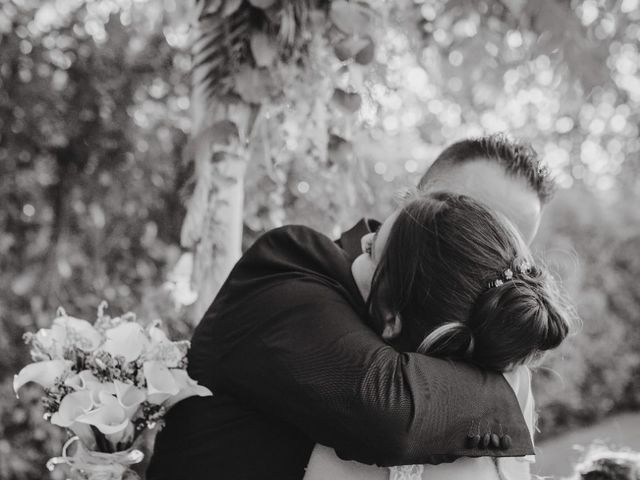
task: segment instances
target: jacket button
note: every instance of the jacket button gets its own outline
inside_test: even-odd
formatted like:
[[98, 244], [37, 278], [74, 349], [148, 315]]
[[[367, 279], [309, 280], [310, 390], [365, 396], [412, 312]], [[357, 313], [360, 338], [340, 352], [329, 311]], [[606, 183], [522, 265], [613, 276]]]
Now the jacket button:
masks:
[[470, 449], [474, 449], [478, 448], [479, 444], [480, 444], [481, 438], [479, 434], [477, 435], [469, 434], [467, 437], [467, 447]]
[[508, 435], [504, 435], [500, 440], [500, 446], [502, 450], [507, 450], [511, 447], [512, 443], [511, 437]]
[[491, 436], [491, 445], [492, 447], [497, 449], [500, 448], [500, 439], [498, 435], [494, 433], [492, 433]]
[[487, 449], [489, 446], [491, 440], [491, 436], [490, 433], [487, 433], [483, 436], [481, 444], [483, 449]]

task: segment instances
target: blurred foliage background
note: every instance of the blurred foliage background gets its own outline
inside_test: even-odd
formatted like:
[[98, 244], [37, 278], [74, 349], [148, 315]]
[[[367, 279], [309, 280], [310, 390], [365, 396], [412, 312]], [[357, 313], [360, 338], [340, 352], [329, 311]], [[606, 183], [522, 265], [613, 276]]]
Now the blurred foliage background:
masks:
[[[322, 139], [329, 153], [320, 162], [300, 147], [300, 140], [312, 136], [297, 105], [310, 91], [288, 89], [290, 110], [276, 132], [264, 121], [261, 139], [250, 151], [244, 179], [244, 246], [265, 230], [284, 223], [305, 223], [335, 237], [364, 215], [382, 218], [393, 208], [397, 191], [413, 185], [444, 145], [464, 137], [503, 130], [532, 142], [553, 170], [562, 189], [547, 210], [535, 247], [561, 276], [584, 322], [583, 330], [547, 359], [536, 375], [536, 396], [540, 412], [539, 437], [544, 440], [621, 412], [640, 411], [640, 163], [640, 73], [640, 6], [638, 0], [427, 0], [383, 2], [387, 20], [375, 39], [375, 55], [359, 75], [354, 70], [361, 102], [345, 135]], [[188, 337], [192, 327], [189, 308], [176, 296], [175, 267], [181, 255], [180, 232], [198, 173], [186, 152], [194, 129], [191, 98], [190, 8], [174, 0], [4, 0], [0, 5], [0, 393], [0, 479], [42, 479], [46, 459], [59, 453], [65, 434], [43, 422], [36, 388], [16, 399], [11, 387], [12, 377], [28, 359], [21, 334], [47, 325], [59, 304], [73, 315], [91, 319], [100, 300], [106, 299], [115, 313], [131, 310], [149, 318], [161, 317], [174, 336]]]

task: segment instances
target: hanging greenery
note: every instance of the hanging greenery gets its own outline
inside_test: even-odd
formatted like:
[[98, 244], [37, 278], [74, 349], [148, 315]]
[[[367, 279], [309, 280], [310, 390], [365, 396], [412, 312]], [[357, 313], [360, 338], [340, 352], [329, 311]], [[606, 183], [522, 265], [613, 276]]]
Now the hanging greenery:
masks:
[[365, 70], [374, 58], [376, 39], [384, 17], [382, 1], [264, 1], [211, 0], [197, 2], [193, 57], [193, 83], [194, 131], [186, 155], [195, 161], [195, 182], [182, 230], [182, 245], [195, 254], [193, 281], [198, 290], [206, 289], [207, 294], [198, 303], [194, 312], [194, 319], [199, 318], [240, 253], [244, 212], [243, 189], [246, 171], [257, 169], [268, 172], [276, 187], [271, 199], [277, 204], [284, 204], [286, 176], [293, 162], [310, 162], [319, 167], [329, 167], [330, 162], [340, 161], [340, 168], [347, 176], [356, 176], [358, 170], [351, 146], [365, 87]]

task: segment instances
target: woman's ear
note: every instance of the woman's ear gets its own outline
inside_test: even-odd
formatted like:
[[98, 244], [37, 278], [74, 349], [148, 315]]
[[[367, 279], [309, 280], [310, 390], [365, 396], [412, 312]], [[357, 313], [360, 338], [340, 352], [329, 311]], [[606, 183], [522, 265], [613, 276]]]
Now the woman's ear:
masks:
[[398, 337], [402, 329], [402, 322], [399, 314], [394, 315], [390, 315], [387, 317], [385, 319], [384, 327], [381, 335], [383, 339], [388, 341]]

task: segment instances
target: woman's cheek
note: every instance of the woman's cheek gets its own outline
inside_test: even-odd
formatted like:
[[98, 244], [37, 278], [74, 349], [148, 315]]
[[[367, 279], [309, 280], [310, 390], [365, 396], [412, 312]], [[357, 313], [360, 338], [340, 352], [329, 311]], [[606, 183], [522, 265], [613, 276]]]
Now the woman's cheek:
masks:
[[363, 253], [355, 259], [352, 265], [352, 272], [357, 281], [358, 284], [362, 291], [363, 296], [366, 300], [369, 294], [372, 280], [376, 267], [370, 256], [365, 253]]

